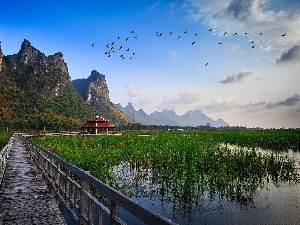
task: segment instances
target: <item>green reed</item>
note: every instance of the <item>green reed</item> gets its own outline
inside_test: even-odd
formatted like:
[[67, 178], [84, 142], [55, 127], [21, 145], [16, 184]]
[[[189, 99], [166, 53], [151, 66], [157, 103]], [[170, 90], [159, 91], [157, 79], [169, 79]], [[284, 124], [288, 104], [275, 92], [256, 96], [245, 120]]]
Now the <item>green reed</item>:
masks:
[[[34, 138], [35, 141], [76, 166], [88, 171], [99, 179], [118, 189], [129, 196], [146, 196], [152, 199], [160, 199], [165, 202], [172, 202], [176, 207], [197, 205], [204, 197], [230, 199], [244, 204], [252, 201], [253, 197], [257, 190], [262, 188], [270, 182], [277, 184], [284, 183], [296, 184], [299, 180], [299, 165], [291, 159], [282, 156], [278, 151], [282, 145], [282, 150], [298, 145], [299, 133], [249, 131], [250, 132], [226, 131], [204, 132], [160, 132], [152, 133], [148, 136], [139, 136], [137, 132], [126, 133], [121, 136], [104, 135], [100, 136], [56, 137], [46, 137]], [[271, 149], [263, 152], [261, 148]], [[271, 151], [274, 146], [277, 151]]]

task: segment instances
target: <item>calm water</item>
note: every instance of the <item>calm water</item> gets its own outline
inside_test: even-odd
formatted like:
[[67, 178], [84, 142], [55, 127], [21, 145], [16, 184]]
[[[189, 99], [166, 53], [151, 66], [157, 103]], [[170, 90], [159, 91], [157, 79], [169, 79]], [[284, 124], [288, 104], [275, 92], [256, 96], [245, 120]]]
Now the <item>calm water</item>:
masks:
[[[276, 183], [270, 180], [264, 180], [263, 184], [259, 185], [250, 200], [244, 201], [235, 199], [231, 199], [227, 196], [222, 196], [217, 193], [211, 195], [208, 191], [204, 191], [199, 197], [197, 203], [189, 204], [185, 201], [173, 203], [170, 199], [160, 199], [161, 195], [157, 194], [155, 188], [149, 184], [151, 177], [151, 170], [142, 170], [142, 174], [132, 171], [129, 164], [124, 163], [115, 168], [115, 171], [122, 171], [122, 179], [133, 182], [139, 177], [143, 180], [136, 183], [137, 190], [133, 192], [132, 198], [141, 204], [167, 217], [180, 224], [188, 224], [192, 225], [201, 224], [287, 224], [300, 224], [300, 183], [295, 183], [291, 184], [287, 183]], [[300, 154], [290, 151], [286, 153], [282, 153], [283, 156], [288, 156], [288, 158], [295, 160], [298, 167], [298, 171], [300, 174]], [[118, 212], [126, 216], [125, 222], [129, 224], [141, 224], [141, 222], [133, 218], [121, 209]]]

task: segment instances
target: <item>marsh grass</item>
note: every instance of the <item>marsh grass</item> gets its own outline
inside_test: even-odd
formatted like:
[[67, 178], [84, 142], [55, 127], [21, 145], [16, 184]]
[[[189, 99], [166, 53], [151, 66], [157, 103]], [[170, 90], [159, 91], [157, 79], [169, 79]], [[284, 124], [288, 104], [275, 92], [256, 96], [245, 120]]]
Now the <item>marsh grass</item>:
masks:
[[[111, 136], [45, 137], [34, 138], [35, 141], [71, 163], [83, 169], [88, 170], [91, 174], [131, 197], [146, 197], [152, 200], [158, 200], [174, 204], [174, 210], [178, 209], [193, 210], [204, 198], [213, 199], [226, 199], [244, 204], [251, 203], [256, 192], [271, 182], [275, 184], [285, 183], [293, 185], [299, 182], [299, 169], [295, 161], [281, 154], [280, 150], [292, 149], [299, 150], [299, 132], [255, 131], [244, 132], [216, 131], [212, 132], [160, 132], [152, 133], [148, 136], [139, 136], [137, 132], [126, 133], [121, 136]], [[267, 152], [261, 149], [269, 149]]]

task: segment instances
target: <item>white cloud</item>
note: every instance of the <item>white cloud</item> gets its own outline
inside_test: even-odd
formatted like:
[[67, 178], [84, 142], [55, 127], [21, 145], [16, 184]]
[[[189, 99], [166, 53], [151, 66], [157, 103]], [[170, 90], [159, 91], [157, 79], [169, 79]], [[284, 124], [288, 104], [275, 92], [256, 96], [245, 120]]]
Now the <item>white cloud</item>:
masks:
[[235, 101], [221, 100], [214, 100], [207, 104], [202, 105], [201, 108], [203, 112], [210, 116], [219, 117], [223, 118], [227, 122], [231, 125], [240, 125], [244, 126], [253, 127], [257, 126], [264, 127], [299, 127], [300, 125], [300, 95], [299, 93], [280, 101], [276, 102], [265, 102], [267, 101], [251, 102], [246, 104], [242, 104]]
[[174, 60], [174, 61], [177, 60], [178, 56], [178, 54], [176, 50], [171, 50], [173, 51], [169, 51], [165, 56], [167, 59]]
[[283, 53], [280, 58], [276, 61], [278, 63], [276, 64], [284, 63], [288, 63], [295, 64], [300, 63], [300, 45], [297, 45], [293, 47], [286, 52]]
[[[156, 110], [160, 111], [166, 109], [175, 109], [177, 113], [185, 113], [187, 110], [194, 109], [203, 102], [207, 100], [207, 96], [206, 94], [201, 92], [187, 91], [183, 91], [171, 96], [166, 94], [167, 95], [157, 95], [153, 96], [140, 95], [138, 99], [135, 101], [135, 107], [144, 109], [146, 112], [150, 113], [155, 111]], [[130, 90], [136, 90], [135, 88], [131, 88]]]
[[240, 45], [236, 44], [228, 44], [225, 46], [226, 52], [231, 53], [237, 51], [240, 47]]
[[167, 97], [163, 100], [162, 105], [173, 105], [175, 106], [179, 104], [189, 105], [198, 103], [198, 102], [203, 100], [204, 98], [204, 97], [203, 93], [201, 93], [190, 91], [184, 91], [186, 92], [182, 92], [176, 93], [178, 94], [174, 96], [169, 98]]
[[300, 107], [300, 94], [299, 93], [292, 96], [287, 98], [287, 99], [280, 101], [279, 101], [276, 103], [272, 103], [272, 102], [267, 104], [266, 107], [266, 108], [271, 109], [277, 107], [285, 106], [289, 107], [292, 106], [290, 107], [297, 105]]
[[133, 83], [131, 83], [127, 85], [126, 84], [125, 88], [127, 91], [127, 95], [130, 97], [139, 97], [144, 95], [144, 91], [143, 91], [136, 87], [137, 86]]
[[272, 46], [270, 45], [265, 47], [261, 46], [260, 45], [260, 49], [263, 51], [268, 52], [266, 51], [271, 51], [272, 50]]
[[[299, 43], [300, 31], [300, 15], [299, 8], [295, 7], [285, 11], [281, 9], [272, 8], [273, 4], [276, 5], [276, 0], [212, 0], [190, 0], [191, 4], [198, 10], [190, 11], [190, 17], [195, 20], [204, 19], [206, 25], [209, 27], [222, 32], [226, 31], [230, 33], [235, 32], [242, 33], [247, 32], [249, 37], [253, 38], [257, 38], [264, 42], [269, 43], [266, 48], [268, 49], [271, 47], [270, 42], [274, 45], [291, 46]], [[259, 34], [263, 31], [263, 35]], [[285, 32], [286, 36], [282, 36]]]
[[243, 68], [242, 71], [236, 74], [228, 75], [226, 79], [220, 81], [220, 83], [224, 84], [233, 83], [244, 81], [250, 76], [255, 75], [256, 73], [255, 71], [249, 70], [245, 68]]
[[155, 10], [158, 6], [159, 8], [160, 3], [157, 1], [153, 1], [151, 5], [149, 6], [148, 10], [151, 11]]

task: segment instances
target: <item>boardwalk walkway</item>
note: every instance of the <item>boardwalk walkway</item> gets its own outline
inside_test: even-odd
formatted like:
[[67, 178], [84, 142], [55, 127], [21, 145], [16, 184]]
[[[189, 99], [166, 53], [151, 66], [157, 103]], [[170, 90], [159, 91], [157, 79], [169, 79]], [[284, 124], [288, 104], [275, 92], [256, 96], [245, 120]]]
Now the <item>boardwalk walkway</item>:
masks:
[[31, 159], [17, 135], [14, 139], [8, 163], [0, 191], [0, 225], [12, 224], [15, 225], [20, 224], [24, 225], [43, 224], [66, 224], [62, 216], [55, 199], [52, 195]]

